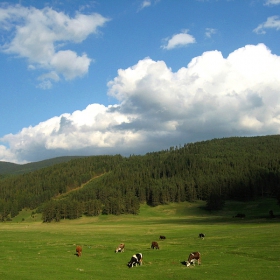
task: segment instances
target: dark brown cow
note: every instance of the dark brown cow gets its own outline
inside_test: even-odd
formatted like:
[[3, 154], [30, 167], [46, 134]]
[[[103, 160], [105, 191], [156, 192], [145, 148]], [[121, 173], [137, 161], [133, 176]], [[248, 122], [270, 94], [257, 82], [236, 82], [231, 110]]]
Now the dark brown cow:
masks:
[[162, 239], [160, 240], [165, 239], [166, 239], [166, 237], [161, 235], [160, 235], [159, 239]]
[[159, 247], [158, 243], [154, 241], [153, 243], [152, 241], [151, 247], [152, 249], [157, 248], [155, 249], [159, 249]]
[[187, 267], [191, 265], [191, 264], [194, 265], [195, 265], [195, 261], [199, 262], [198, 263], [199, 266], [201, 263], [201, 254], [198, 252], [193, 252], [192, 254], [191, 252], [188, 258], [188, 261], [186, 261], [186, 265]]
[[116, 248], [115, 253], [122, 252], [124, 252], [125, 244], [124, 243], [120, 243], [118, 247]]
[[76, 246], [76, 253], [78, 254], [76, 254], [79, 258], [81, 256], [82, 252], [82, 247], [80, 246]]

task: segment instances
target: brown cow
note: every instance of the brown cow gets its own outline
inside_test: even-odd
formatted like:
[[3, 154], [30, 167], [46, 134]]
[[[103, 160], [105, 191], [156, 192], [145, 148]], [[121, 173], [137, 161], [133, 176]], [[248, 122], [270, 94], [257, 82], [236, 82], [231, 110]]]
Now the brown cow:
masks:
[[82, 247], [80, 246], [76, 246], [76, 254], [79, 258], [81, 256], [82, 252]]
[[115, 253], [120, 252], [124, 252], [125, 244], [124, 243], [120, 243], [118, 247], [116, 248]]
[[198, 252], [193, 252], [192, 254], [191, 252], [188, 258], [188, 261], [186, 261], [186, 265], [187, 267], [191, 265], [191, 264], [194, 265], [195, 265], [195, 261], [199, 262], [198, 263], [199, 266], [201, 263], [201, 254]]
[[166, 237], [161, 235], [160, 236], [159, 238], [162, 240], [162, 239], [166, 239]]
[[152, 241], [151, 247], [152, 249], [157, 248], [155, 249], [159, 249], [159, 247], [158, 243], [154, 241], [153, 243]]

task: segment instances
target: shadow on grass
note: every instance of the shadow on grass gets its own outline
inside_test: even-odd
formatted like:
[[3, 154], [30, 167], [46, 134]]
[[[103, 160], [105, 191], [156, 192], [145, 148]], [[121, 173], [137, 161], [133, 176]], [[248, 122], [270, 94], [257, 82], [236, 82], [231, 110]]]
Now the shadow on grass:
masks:
[[257, 223], [279, 223], [280, 219], [276, 218], [272, 219], [266, 216], [252, 216], [240, 219], [240, 218], [217, 216], [214, 217], [208, 216], [207, 217], [203, 217], [183, 218], [176, 218], [156, 219], [145, 221], [145, 223], [150, 224], [188, 224], [192, 225], [209, 224], [220, 224], [224, 223], [231, 224], [236, 224]]

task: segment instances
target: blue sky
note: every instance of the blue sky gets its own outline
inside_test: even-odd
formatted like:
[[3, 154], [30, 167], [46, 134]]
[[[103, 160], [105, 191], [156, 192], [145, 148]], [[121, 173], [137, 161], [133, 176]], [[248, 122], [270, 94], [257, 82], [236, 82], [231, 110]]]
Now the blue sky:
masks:
[[0, 61], [1, 65], [0, 110], [0, 161], [23, 163], [66, 155], [141, 154], [191, 142], [231, 136], [250, 136], [280, 134], [280, 0], [111, 0], [89, 1], [79, 0], [51, 1], [22, 0], [18, 1], [0, 1]]

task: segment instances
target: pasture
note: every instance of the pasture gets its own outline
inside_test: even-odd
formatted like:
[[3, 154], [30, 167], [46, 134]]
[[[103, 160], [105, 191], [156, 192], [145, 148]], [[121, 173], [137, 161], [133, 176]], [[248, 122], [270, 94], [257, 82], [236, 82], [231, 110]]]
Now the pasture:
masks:
[[[141, 206], [141, 213], [137, 216], [130, 215], [120, 216], [104, 216], [67, 221], [45, 224], [30, 217], [30, 212], [26, 211], [13, 221], [0, 224], [0, 279], [36, 280], [41, 279], [93, 279], [97, 280], [108, 279], [161, 279], [200, 279], [224, 279], [279, 279], [280, 269], [280, 244], [279, 240], [280, 224], [280, 218], [271, 219], [267, 218], [269, 209], [273, 207], [275, 214], [280, 213], [280, 209], [273, 200], [253, 202], [249, 204], [241, 203], [228, 203], [223, 211], [210, 214], [201, 208], [202, 202], [173, 204], [151, 208], [147, 206]], [[181, 264], [192, 251], [200, 251], [202, 266], [187, 267]], [[143, 266], [129, 269], [126, 265], [132, 255], [139, 252], [143, 253]], [[125, 243], [125, 253], [114, 253], [115, 248], [121, 242]], [[236, 211], [242, 211], [246, 213], [246, 219], [231, 218]], [[76, 245], [81, 245], [83, 249], [81, 258], [75, 255]], [[152, 241], [158, 241], [160, 250], [152, 250], [150, 246]], [[202, 232], [206, 234], [204, 241], [197, 236]], [[165, 235], [167, 240], [159, 240], [159, 235]]]

